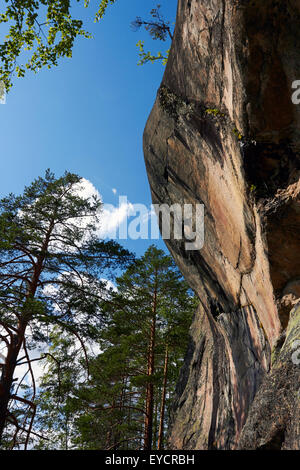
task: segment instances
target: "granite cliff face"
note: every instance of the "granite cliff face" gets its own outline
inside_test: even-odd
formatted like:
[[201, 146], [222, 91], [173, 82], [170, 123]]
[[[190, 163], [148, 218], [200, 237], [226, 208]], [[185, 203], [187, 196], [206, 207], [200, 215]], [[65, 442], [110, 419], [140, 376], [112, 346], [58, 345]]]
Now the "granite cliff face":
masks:
[[200, 299], [200, 304], [191, 329], [191, 341], [177, 389], [168, 447], [175, 449], [300, 448], [299, 414], [300, 365], [291, 359], [299, 333], [299, 309], [291, 310], [300, 298], [300, 256], [299, 249], [300, 227], [300, 107], [292, 103], [292, 82], [300, 78], [300, 0], [289, 1], [179, 0], [174, 38], [165, 74], [144, 133], [144, 154], [153, 200], [157, 204], [203, 204], [205, 208], [205, 241], [202, 250], [186, 251], [184, 241], [172, 239], [166, 242], [183, 274]]

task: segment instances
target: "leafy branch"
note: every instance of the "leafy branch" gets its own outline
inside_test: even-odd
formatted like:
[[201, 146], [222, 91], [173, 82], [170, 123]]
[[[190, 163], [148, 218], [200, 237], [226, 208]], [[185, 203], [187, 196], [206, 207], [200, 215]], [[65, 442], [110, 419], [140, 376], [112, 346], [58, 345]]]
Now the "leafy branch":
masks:
[[[149, 20], [144, 20], [140, 17], [136, 17], [135, 21], [132, 22], [132, 29], [135, 31], [139, 30], [142, 26], [148, 32], [153, 40], [160, 40], [164, 42], [168, 39], [173, 40], [173, 32], [171, 27], [169, 21], [166, 21], [160, 11], [161, 5], [157, 5], [157, 7], [151, 10], [150, 14], [152, 18]], [[137, 65], [143, 65], [149, 62], [153, 63], [156, 61], [162, 61], [163, 66], [167, 63], [170, 50], [169, 48], [164, 54], [159, 52], [155, 55], [150, 52], [146, 52], [144, 48], [144, 41], [140, 41], [136, 44], [139, 49], [139, 55], [140, 59]]]
[[146, 52], [144, 49], [144, 41], [140, 40], [137, 44], [137, 48], [138, 47], [140, 52], [139, 53], [140, 61], [139, 59], [138, 65], [143, 65], [148, 62], [154, 63], [154, 62], [158, 60], [162, 60], [162, 65], [166, 65], [168, 58], [170, 50], [169, 48], [164, 55], [160, 52], [157, 53], [157, 55], [153, 55], [150, 51]]

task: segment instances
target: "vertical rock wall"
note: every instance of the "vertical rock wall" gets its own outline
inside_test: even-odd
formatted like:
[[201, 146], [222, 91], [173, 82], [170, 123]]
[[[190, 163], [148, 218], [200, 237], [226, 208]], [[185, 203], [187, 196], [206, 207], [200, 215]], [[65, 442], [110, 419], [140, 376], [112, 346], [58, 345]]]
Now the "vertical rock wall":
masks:
[[184, 241], [172, 239], [166, 242], [183, 274], [200, 299], [200, 305], [191, 329], [191, 341], [175, 399], [169, 447], [180, 449], [233, 449], [237, 447], [257, 390], [270, 373], [271, 351], [288, 322], [288, 313], [300, 295], [300, 266], [299, 243], [300, 214], [299, 189], [300, 107], [291, 103], [292, 82], [300, 78], [300, 1], [295, 1], [179, 0], [174, 38], [165, 74], [144, 133], [144, 154], [153, 200], [157, 204], [203, 204], [205, 209], [205, 241], [202, 250], [187, 251]]

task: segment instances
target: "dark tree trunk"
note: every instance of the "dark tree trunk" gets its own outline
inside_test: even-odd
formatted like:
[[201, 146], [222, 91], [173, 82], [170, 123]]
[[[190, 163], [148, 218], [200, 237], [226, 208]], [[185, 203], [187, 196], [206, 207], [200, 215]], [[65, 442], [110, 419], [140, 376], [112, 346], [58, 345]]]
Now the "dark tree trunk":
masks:
[[[25, 337], [26, 329], [34, 314], [34, 312], [28, 311], [25, 309], [25, 313], [19, 312], [18, 313], [19, 322], [16, 330], [8, 326], [6, 330], [10, 332], [7, 348], [7, 355], [5, 359], [5, 363], [2, 369], [0, 384], [0, 443], [2, 442], [3, 432], [9, 416], [9, 404], [12, 394], [12, 388], [17, 361], [19, 353], [25, 341]], [[28, 287], [27, 292], [24, 296], [24, 302], [23, 307], [25, 307], [27, 301], [35, 297], [41, 274], [43, 270], [43, 266], [49, 243], [51, 234], [54, 227], [54, 219], [49, 223], [49, 228], [45, 236], [45, 239], [41, 248], [41, 252], [33, 268], [32, 280], [27, 279]], [[28, 435], [25, 446], [26, 449], [28, 440]], [[13, 419], [12, 423], [16, 425], [16, 423]]]
[[165, 352], [164, 369], [163, 382], [161, 398], [160, 420], [159, 428], [158, 441], [158, 450], [160, 450], [163, 448], [164, 428], [165, 411], [166, 397], [167, 385], [168, 363], [169, 358], [168, 349], [168, 345], [166, 345]]
[[11, 398], [12, 387], [14, 380], [14, 373], [16, 368], [18, 356], [24, 340], [25, 333], [26, 327], [26, 323], [20, 323], [17, 333], [12, 333], [10, 343], [8, 347], [7, 355], [5, 359], [5, 363], [3, 364], [0, 382], [0, 444], [2, 440], [3, 433], [7, 420], [9, 416], [8, 405]]
[[156, 326], [157, 304], [157, 274], [155, 284], [153, 297], [152, 316], [151, 324], [150, 329], [150, 336], [148, 352], [148, 362], [147, 371], [148, 381], [146, 389], [146, 398], [145, 415], [144, 438], [144, 450], [151, 450], [152, 446], [153, 422], [154, 394], [154, 385], [152, 381], [152, 377], [154, 373], [155, 361], [155, 348]]
[[149, 381], [146, 388], [146, 398], [145, 421], [144, 448], [144, 450], [151, 450], [152, 446], [153, 420], [154, 396], [154, 386], [151, 381], [154, 371], [154, 360], [155, 356], [154, 354], [155, 340], [156, 320], [156, 316], [153, 316], [151, 325], [150, 340], [148, 358], [148, 369], [147, 374]]

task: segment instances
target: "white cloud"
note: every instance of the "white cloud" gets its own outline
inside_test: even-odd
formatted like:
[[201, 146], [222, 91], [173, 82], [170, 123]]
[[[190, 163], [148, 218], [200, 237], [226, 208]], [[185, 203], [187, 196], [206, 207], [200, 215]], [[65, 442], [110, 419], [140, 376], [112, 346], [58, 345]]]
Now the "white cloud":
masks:
[[102, 213], [100, 218], [99, 227], [97, 232], [100, 238], [116, 238], [117, 229], [120, 227], [127, 217], [134, 214], [134, 208], [132, 204], [127, 201], [123, 201], [118, 207], [108, 204], [104, 204], [102, 209]]
[[[90, 198], [94, 196], [101, 200], [103, 204], [98, 227], [97, 228], [97, 234], [101, 239], [110, 238], [116, 238], [118, 227], [120, 227], [127, 217], [134, 215], [134, 206], [128, 201], [126, 197], [120, 199], [120, 203], [118, 207], [110, 204], [104, 204], [102, 196], [92, 183], [88, 179], [82, 178], [81, 182], [77, 184], [75, 190], [79, 196]], [[117, 195], [117, 189], [113, 187], [112, 192]], [[82, 222], [80, 223], [88, 223], [88, 220]]]
[[102, 200], [102, 197], [99, 192], [92, 183], [88, 180], [84, 178], [82, 178], [80, 182], [75, 185], [74, 184], [75, 191], [79, 193], [81, 195], [80, 196], [88, 198], [93, 196], [95, 195], [100, 199]]
[[[127, 200], [127, 196], [119, 196], [119, 201], [118, 206], [111, 204], [104, 204], [102, 196], [93, 184], [89, 180], [82, 178], [80, 182], [75, 185], [74, 192], [78, 195], [85, 198], [91, 198], [96, 196], [102, 203], [101, 213], [96, 226], [96, 234], [101, 239], [127, 239], [129, 231], [133, 239], [140, 238], [143, 234], [142, 238], [148, 238], [148, 225], [151, 224], [151, 236], [155, 239], [159, 238], [159, 231], [157, 223], [157, 218], [153, 206], [147, 208], [142, 204], [133, 204]], [[90, 217], [79, 219], [70, 219], [70, 223], [73, 223], [83, 228], [93, 221]], [[117, 194], [117, 188], [112, 188], [113, 194]], [[138, 220], [128, 220], [133, 216]], [[138, 225], [140, 225], [140, 231], [136, 230]], [[59, 248], [57, 245], [55, 248]]]

